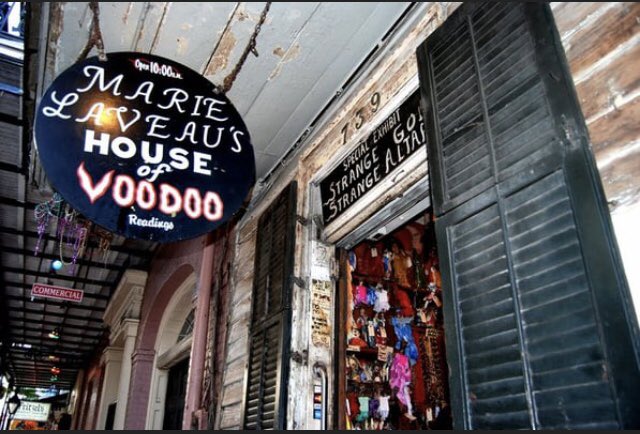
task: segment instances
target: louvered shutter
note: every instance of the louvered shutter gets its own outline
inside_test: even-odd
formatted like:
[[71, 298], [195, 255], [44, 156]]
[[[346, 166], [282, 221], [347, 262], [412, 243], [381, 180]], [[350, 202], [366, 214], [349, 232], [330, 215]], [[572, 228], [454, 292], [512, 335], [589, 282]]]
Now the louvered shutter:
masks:
[[295, 242], [296, 183], [291, 183], [261, 216], [258, 223], [255, 269], [251, 322], [250, 353], [247, 378], [244, 417], [244, 428], [249, 429], [286, 429], [286, 406], [291, 314], [290, 304]]
[[454, 422], [457, 428], [608, 428], [637, 427], [640, 423], [640, 373], [638, 367], [637, 325], [612, 232], [603, 192], [588, 144], [588, 136], [549, 6], [542, 3], [464, 3], [418, 50], [423, 108], [427, 118], [429, 162], [445, 297], [446, 332]]

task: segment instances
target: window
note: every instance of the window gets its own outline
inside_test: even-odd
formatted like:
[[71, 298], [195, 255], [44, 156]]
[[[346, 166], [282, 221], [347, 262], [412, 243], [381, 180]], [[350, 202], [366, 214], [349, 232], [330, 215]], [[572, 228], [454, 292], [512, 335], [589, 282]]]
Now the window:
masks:
[[185, 320], [182, 326], [178, 337], [177, 342], [180, 342], [186, 338], [191, 336], [193, 330], [194, 324], [194, 317], [195, 309], [192, 309]]

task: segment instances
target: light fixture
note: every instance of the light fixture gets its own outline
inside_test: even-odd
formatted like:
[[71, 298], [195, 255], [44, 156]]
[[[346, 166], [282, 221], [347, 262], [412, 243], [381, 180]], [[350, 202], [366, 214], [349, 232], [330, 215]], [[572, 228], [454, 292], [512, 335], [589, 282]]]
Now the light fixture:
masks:
[[51, 368], [50, 371], [52, 374], [57, 376], [61, 372], [60, 368], [59, 368], [55, 366]]
[[63, 265], [62, 261], [58, 260], [55, 260], [51, 262], [51, 268], [55, 271], [59, 271], [61, 268], [62, 270]]
[[48, 334], [49, 338], [57, 340], [60, 339], [60, 332], [59, 328], [57, 328], [53, 330]]
[[33, 345], [26, 343], [13, 342], [12, 345], [12, 347], [22, 348], [27, 349], [31, 349]]
[[14, 392], [14, 394], [8, 401], [8, 407], [10, 415], [13, 417], [17, 411], [21, 404], [21, 401], [16, 392]]
[[60, 358], [57, 356], [53, 355], [49, 355], [48, 358], [49, 361], [56, 362], [60, 361]]

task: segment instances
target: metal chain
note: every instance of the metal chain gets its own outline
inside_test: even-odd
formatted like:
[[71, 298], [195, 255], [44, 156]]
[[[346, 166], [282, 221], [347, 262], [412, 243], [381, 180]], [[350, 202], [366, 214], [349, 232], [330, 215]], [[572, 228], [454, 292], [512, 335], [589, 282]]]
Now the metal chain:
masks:
[[107, 58], [105, 53], [103, 37], [100, 26], [100, 10], [98, 1], [90, 1], [89, 6], [92, 12], [92, 21], [91, 21], [89, 38], [85, 46], [79, 55], [76, 61], [77, 62], [85, 59], [93, 47], [96, 47], [98, 52], [98, 56], [101, 61], [105, 61]]
[[229, 74], [224, 78], [222, 90], [224, 93], [228, 93], [242, 68], [247, 58], [249, 53], [253, 53], [257, 58], [259, 55], [256, 47], [257, 37], [261, 30], [261, 28], [265, 21], [272, 2], [266, 2], [265, 6], [263, 10], [245, 49], [237, 63]]

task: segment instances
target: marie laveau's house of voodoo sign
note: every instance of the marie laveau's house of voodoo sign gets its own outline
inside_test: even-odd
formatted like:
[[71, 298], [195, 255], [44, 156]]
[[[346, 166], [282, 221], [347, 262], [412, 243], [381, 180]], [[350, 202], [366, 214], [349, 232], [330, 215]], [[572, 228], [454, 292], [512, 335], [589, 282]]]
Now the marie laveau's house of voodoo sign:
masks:
[[320, 183], [320, 189], [322, 201], [322, 211], [325, 224], [329, 224], [338, 218], [349, 208], [373, 188], [384, 180], [408, 158], [420, 149], [424, 148], [426, 137], [424, 122], [420, 109], [420, 93], [416, 91], [392, 113], [335, 168]]
[[192, 238], [213, 230], [234, 215], [242, 205], [255, 182], [255, 160], [249, 134], [240, 116], [231, 103], [211, 82], [187, 67], [167, 59], [143, 53], [109, 53], [106, 61], [93, 57], [77, 63], [58, 76], [44, 94], [38, 109], [35, 122], [35, 140], [42, 164], [52, 186], [71, 206], [98, 225], [126, 237], [165, 242]]

